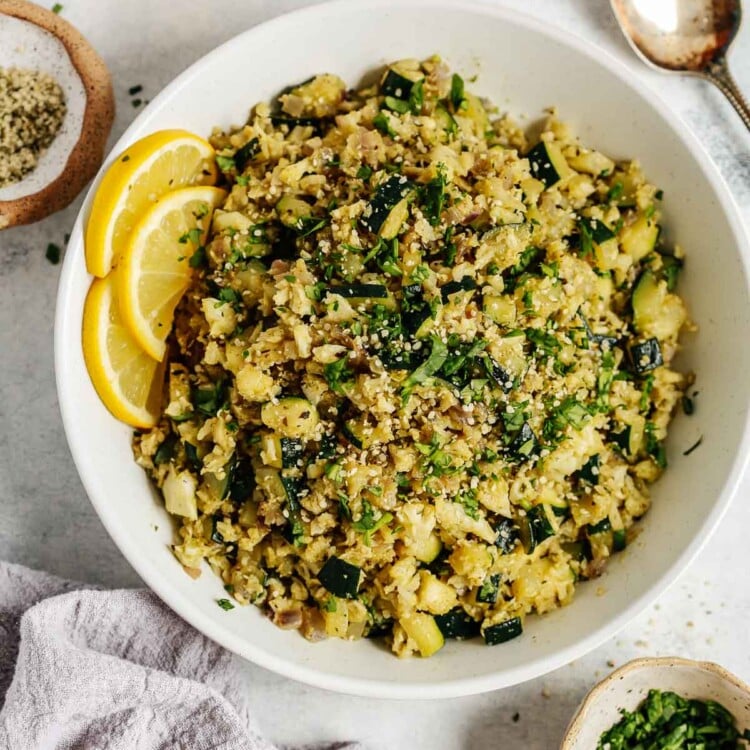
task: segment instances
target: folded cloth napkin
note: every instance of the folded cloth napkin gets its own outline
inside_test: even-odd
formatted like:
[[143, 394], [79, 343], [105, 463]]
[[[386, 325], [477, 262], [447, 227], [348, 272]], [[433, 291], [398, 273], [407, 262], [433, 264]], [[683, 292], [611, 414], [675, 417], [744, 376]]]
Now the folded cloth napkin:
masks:
[[[100, 591], [20, 566], [0, 562], [0, 705], [0, 748], [11, 750], [172, 750], [277, 750], [277, 746], [262, 737], [252, 719], [235, 658], [176, 616], [150, 592], [139, 590]], [[346, 742], [311, 746], [324, 750], [357, 750], [360, 746]]]

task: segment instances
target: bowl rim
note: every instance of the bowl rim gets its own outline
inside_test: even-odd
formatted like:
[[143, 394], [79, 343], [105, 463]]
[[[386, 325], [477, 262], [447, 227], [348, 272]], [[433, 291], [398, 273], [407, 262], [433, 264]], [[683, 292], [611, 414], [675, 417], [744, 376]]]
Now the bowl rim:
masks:
[[[615, 670], [591, 688], [582, 701], [570, 722], [560, 746], [560, 750], [573, 750], [577, 735], [586, 721], [588, 713], [601, 697], [605, 689], [612, 683], [622, 678], [626, 674], [646, 668], [668, 669], [674, 667], [691, 668], [714, 674], [723, 682], [731, 684], [750, 699], [750, 686], [737, 676], [722, 666], [714, 662], [674, 656], [664, 656], [662, 657], [644, 657], [633, 659]], [[653, 686], [658, 689], [658, 685]]]
[[[520, 666], [479, 676], [461, 677], [440, 682], [416, 681], [404, 682], [338, 675], [301, 664], [236, 636], [166, 581], [155, 567], [143, 561], [121, 536], [116, 513], [105, 497], [95, 491], [96, 482], [82, 470], [84, 453], [78, 441], [79, 428], [74, 400], [69, 393], [65, 375], [69, 355], [70, 326], [65, 326], [75, 302], [71, 282], [76, 264], [83, 262], [81, 253], [68, 252], [59, 281], [55, 321], [55, 371], [62, 421], [73, 460], [85, 489], [103, 525], [121, 553], [146, 584], [170, 608], [199, 631], [232, 652], [278, 674], [312, 686], [346, 694], [383, 699], [440, 699], [470, 695], [516, 685], [550, 672], [591, 651], [613, 637], [669, 588], [703, 547], [725, 513], [737, 490], [750, 458], [750, 413], [746, 414], [741, 438], [736, 447], [731, 467], [716, 500], [693, 541], [658, 579], [654, 580], [646, 592], [586, 636], [550, 656], [534, 658]], [[390, 8], [431, 8], [434, 12], [456, 10], [494, 17], [509, 25], [536, 32], [578, 52], [595, 65], [601, 66], [638, 95], [665, 120], [694, 157], [699, 169], [714, 191], [737, 244], [746, 285], [750, 287], [749, 241], [735, 200], [702, 144], [680, 117], [661, 100], [654, 91], [607, 50], [561, 28], [545, 24], [532, 16], [477, 0], [358, 0], [358, 11], [364, 13]], [[268, 34], [293, 20], [299, 23], [308, 18], [352, 7], [351, 0], [333, 0], [282, 14], [239, 33], [192, 64], [163, 89], [129, 127], [113, 147], [110, 155], [127, 147], [146, 112], [172, 97], [174, 92], [186, 86], [206, 61], [224, 54], [230, 48], [251, 43], [254, 36]], [[83, 218], [109, 157], [88, 192], [70, 236], [81, 241]]]

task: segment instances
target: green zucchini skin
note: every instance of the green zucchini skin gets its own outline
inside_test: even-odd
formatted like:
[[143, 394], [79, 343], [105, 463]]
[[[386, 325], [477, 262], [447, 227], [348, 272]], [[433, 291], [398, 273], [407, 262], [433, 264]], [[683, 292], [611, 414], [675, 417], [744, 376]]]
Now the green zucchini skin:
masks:
[[661, 348], [658, 340], [653, 337], [644, 341], [634, 341], [629, 343], [628, 348], [628, 353], [631, 365], [633, 370], [636, 375], [644, 375], [660, 366], [664, 364]]
[[501, 623], [486, 628], [483, 633], [484, 640], [487, 645], [495, 645], [503, 643], [520, 636], [523, 632], [522, 620], [518, 617], [514, 617]]
[[282, 468], [296, 468], [303, 455], [303, 446], [302, 441], [294, 438], [280, 438], [282, 462]]
[[389, 68], [386, 73], [380, 86], [380, 94], [384, 96], [389, 96], [401, 100], [408, 100], [415, 82], [401, 75], [393, 69]]
[[515, 522], [508, 518], [501, 518], [500, 522], [494, 526], [497, 536], [495, 542], [495, 546], [500, 550], [502, 554], [508, 554], [513, 551], [520, 537], [519, 529]]
[[560, 161], [561, 157], [557, 151], [557, 147], [554, 147], [542, 140], [532, 148], [527, 154], [530, 164], [532, 176], [544, 183], [546, 188], [552, 187], [564, 177], [564, 169]]
[[484, 359], [485, 370], [492, 380], [506, 393], [510, 392], [514, 387], [514, 379], [507, 370], [500, 365], [491, 355], [487, 354]]
[[361, 575], [361, 568], [335, 556], [331, 556], [322, 567], [318, 574], [318, 580], [329, 592], [338, 597], [352, 599], [356, 599]]
[[384, 299], [388, 297], [388, 291], [385, 285], [369, 283], [363, 283], [359, 284], [344, 284], [330, 287], [329, 291], [333, 294], [346, 298], [353, 298]]
[[518, 433], [514, 438], [509, 447], [510, 454], [515, 460], [520, 461], [528, 460], [534, 456], [538, 447], [538, 441], [532, 429], [528, 423], [524, 422]]
[[438, 627], [445, 638], [464, 640], [478, 636], [480, 631], [480, 623], [476, 621], [460, 607], [456, 607], [445, 614], [435, 616], [435, 620]]
[[549, 537], [554, 536], [555, 532], [547, 516], [545, 509], [543, 505], [536, 505], [527, 512], [522, 529], [522, 536], [523, 536], [527, 554], [531, 554], [536, 547]]
[[411, 194], [414, 189], [414, 184], [407, 178], [402, 175], [394, 174], [378, 186], [360, 221], [365, 228], [374, 234], [378, 233], [394, 208]]
[[234, 157], [235, 163], [238, 173], [242, 173], [247, 165], [260, 151], [259, 139], [254, 137], [236, 151]]
[[500, 582], [501, 579], [499, 574], [494, 574], [485, 579], [485, 580], [477, 593], [476, 600], [481, 603], [494, 604], [497, 602], [499, 594]]
[[595, 454], [573, 475], [574, 481], [584, 482], [590, 485], [597, 485], [599, 481], [599, 474], [600, 458], [599, 454]]
[[446, 303], [449, 299], [450, 295], [464, 291], [470, 291], [477, 288], [476, 281], [471, 277], [465, 276], [459, 281], [451, 281], [443, 285], [440, 290], [442, 301]]

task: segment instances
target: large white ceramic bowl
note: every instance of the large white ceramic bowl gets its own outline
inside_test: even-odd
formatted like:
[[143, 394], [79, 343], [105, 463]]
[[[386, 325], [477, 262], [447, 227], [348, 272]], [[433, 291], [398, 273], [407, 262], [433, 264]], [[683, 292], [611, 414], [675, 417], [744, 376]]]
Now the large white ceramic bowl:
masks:
[[[316, 72], [331, 71], [353, 85], [373, 67], [395, 58], [439, 53], [466, 76], [479, 75], [473, 87], [505, 109], [532, 119], [553, 103], [585, 141], [616, 157], [640, 157], [650, 179], [665, 189], [665, 222], [670, 238], [680, 240], [689, 254], [682, 288], [701, 330], [688, 338], [681, 365], [697, 372], [697, 413], [692, 417], [677, 416], [669, 443], [670, 470], [653, 490], [654, 503], [636, 543], [616, 558], [600, 580], [580, 586], [574, 604], [543, 618], [528, 618], [524, 637], [490, 649], [481, 642], [450, 642], [435, 658], [400, 661], [371, 641], [308, 643], [296, 633], [278, 630], [253, 607], [222, 611], [214, 601], [224, 594], [220, 581], [208, 571], [196, 581], [186, 576], [171, 554], [172, 525], [142, 470], [131, 460], [131, 430], [111, 417], [100, 402], [86, 374], [80, 340], [82, 309], [89, 280], [83, 263], [82, 229], [91, 199], [89, 195], [71, 236], [60, 285], [56, 325], [56, 366], [61, 410], [72, 454], [90, 498], [114, 542], [143, 579], [176, 612], [217, 642], [268, 669], [324, 688], [370, 696], [397, 698], [432, 698], [468, 694], [512, 685], [552, 670], [589, 651], [614, 634], [658, 596], [695, 555], [723, 514], [736, 488], [748, 454], [747, 415], [750, 392], [750, 348], [745, 343], [750, 324], [745, 237], [732, 198], [698, 142], [663, 104], [603, 51], [537, 21], [490, 6], [443, 1], [350, 0], [303, 9], [247, 31], [200, 60], [164, 90], [138, 118], [115, 147], [115, 152], [154, 130], [177, 127], [208, 135], [213, 126], [244, 122], [251, 105]], [[687, 458], [681, 455], [702, 434], [703, 444]]]

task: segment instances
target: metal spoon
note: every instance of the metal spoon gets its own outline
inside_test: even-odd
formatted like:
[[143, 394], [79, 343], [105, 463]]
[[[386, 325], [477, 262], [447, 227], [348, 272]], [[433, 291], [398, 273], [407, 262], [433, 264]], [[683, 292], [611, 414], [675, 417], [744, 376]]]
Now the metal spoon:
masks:
[[726, 54], [739, 28], [741, 19], [740, 0], [611, 0], [611, 5], [622, 31], [637, 54], [647, 63], [662, 70], [695, 75], [711, 81], [723, 92], [739, 114], [746, 126], [750, 129], [750, 108], [729, 71]]

